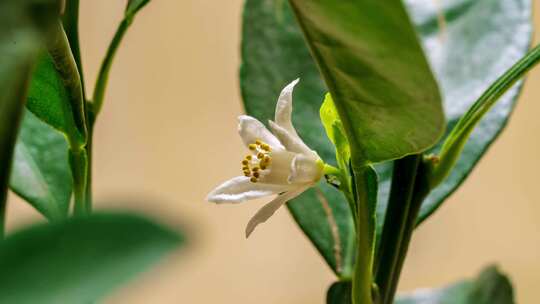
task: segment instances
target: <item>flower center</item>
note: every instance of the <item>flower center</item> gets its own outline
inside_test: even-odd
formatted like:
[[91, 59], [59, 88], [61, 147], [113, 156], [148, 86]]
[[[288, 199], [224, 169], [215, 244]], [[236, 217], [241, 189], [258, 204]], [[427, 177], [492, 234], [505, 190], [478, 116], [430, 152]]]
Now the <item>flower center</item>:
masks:
[[261, 171], [269, 169], [272, 160], [271, 155], [271, 147], [266, 143], [258, 139], [254, 143], [247, 145], [252, 154], [247, 155], [242, 161], [242, 168], [243, 172], [246, 177], [250, 177], [250, 182], [256, 183], [261, 175]]

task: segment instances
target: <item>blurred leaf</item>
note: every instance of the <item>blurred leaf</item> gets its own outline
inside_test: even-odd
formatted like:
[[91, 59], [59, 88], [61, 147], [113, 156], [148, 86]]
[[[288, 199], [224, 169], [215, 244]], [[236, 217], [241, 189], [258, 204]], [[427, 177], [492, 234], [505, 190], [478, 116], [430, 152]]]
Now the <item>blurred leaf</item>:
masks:
[[138, 216], [123, 214], [95, 214], [88, 217], [78, 218], [46, 225], [36, 225], [13, 234], [0, 244], [0, 284], [2, 288], [0, 295], [0, 303], [13, 303], [24, 304], [89, 303], [98, 300], [159, 260], [167, 253], [178, 247], [183, 242], [183, 238], [167, 229]]
[[127, 18], [133, 18], [138, 11], [148, 4], [150, 0], [128, 0], [127, 6], [126, 9], [125, 14]]
[[[296, 87], [294, 93], [294, 111], [292, 118], [295, 126], [307, 145], [316, 150], [325, 163], [335, 164], [335, 149], [331, 142], [323, 135], [325, 131], [319, 117], [319, 109], [326, 90], [302, 38], [290, 9], [286, 1], [260, 0], [246, 0], [243, 17], [241, 84], [242, 94], [246, 112], [262, 121], [273, 119], [276, 100], [281, 90], [287, 83], [300, 76], [300, 82]], [[351, 264], [354, 254], [354, 226], [346, 199], [339, 191], [323, 183], [319, 183], [316, 190], [312, 189], [287, 204], [294, 218], [335, 273], [343, 273], [343, 265]], [[334, 239], [331, 226], [328, 221], [329, 210], [338, 226], [339, 240]], [[324, 195], [318, 198], [317, 193]], [[324, 203], [319, 199], [324, 197]]]
[[34, 116], [31, 112], [27, 111], [23, 120], [15, 151], [15, 156], [10, 184], [11, 189], [26, 200], [41, 213], [50, 220], [55, 220], [63, 218], [68, 214], [72, 185], [72, 179], [68, 163], [67, 142], [61, 134]]
[[401, 1], [388, 1], [384, 2], [370, 0], [358, 1], [348, 0], [336, 1], [290, 0], [311, 51], [331, 94], [344, 126], [351, 148], [351, 156], [353, 164], [361, 165], [367, 162], [379, 162], [421, 152], [434, 145], [442, 134], [444, 129], [444, 118], [439, 91], [415, 32]]
[[[448, 120], [447, 132], [451, 129], [474, 102], [491, 84], [526, 53], [530, 45], [532, 28], [530, 0], [487, 0], [483, 1], [465, 0], [443, 1], [446, 24], [443, 32], [438, 31], [437, 18], [437, 8], [433, 1], [419, 0], [409, 0], [407, 2], [423, 41], [444, 96], [446, 116]], [[473, 132], [450, 176], [424, 200], [418, 221], [423, 221], [428, 217], [458, 188], [505, 126], [521, 91], [521, 83], [505, 94], [483, 119]], [[379, 218], [383, 216], [386, 206], [390, 179], [385, 179], [381, 187], [379, 203]], [[379, 173], [389, 177], [390, 166], [384, 166], [383, 170], [379, 167]], [[431, 151], [436, 153], [440, 148], [441, 140], [439, 145]]]
[[0, 63], [0, 115], [0, 239], [4, 233], [5, 211], [7, 195], [7, 190], [12, 164], [13, 154], [30, 79], [32, 69], [38, 49], [37, 36], [24, 17], [24, 6], [14, 2], [0, 2]]
[[479, 276], [473, 280], [464, 280], [444, 288], [427, 290], [423, 289], [416, 291], [409, 295], [401, 296], [396, 300], [396, 304], [514, 304], [512, 286], [508, 278], [503, 274], [498, 271], [496, 267], [492, 266], [483, 270]]

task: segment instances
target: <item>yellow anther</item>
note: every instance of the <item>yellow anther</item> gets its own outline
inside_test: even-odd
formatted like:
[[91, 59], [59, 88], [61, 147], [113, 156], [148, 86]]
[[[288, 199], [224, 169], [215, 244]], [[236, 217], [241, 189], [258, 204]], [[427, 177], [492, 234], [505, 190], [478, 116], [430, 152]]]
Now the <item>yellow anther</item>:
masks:
[[253, 175], [253, 177], [258, 178], [260, 176], [259, 172], [254, 172]]
[[243, 160], [242, 163], [243, 165], [247, 166], [249, 162], [247, 161], [249, 160]]
[[263, 144], [261, 140], [257, 139], [255, 142], [256, 145], [260, 145]]
[[253, 183], [256, 183], [257, 182], [257, 178], [255, 177], [251, 177], [250, 181]]
[[249, 144], [248, 147], [250, 150], [256, 150], [257, 146], [254, 144]]
[[244, 158], [249, 161], [250, 160], [252, 160], [252, 155], [248, 155]]
[[270, 151], [270, 146], [267, 144], [263, 144], [262, 143], [261, 148], [266, 151]]
[[248, 177], [251, 176], [250, 172], [246, 171], [244, 171], [244, 176]]
[[259, 169], [259, 167], [253, 167], [252, 170], [253, 172], [257, 172]]
[[264, 160], [265, 163], [270, 163], [271, 161], [271, 157], [267, 155], [266, 155], [263, 160]]
[[249, 167], [248, 166], [244, 166], [243, 165], [242, 170], [247, 171], [245, 170], [249, 171]]
[[265, 170], [267, 168], [265, 164], [261, 164], [260, 167], [261, 170]]
[[261, 152], [260, 151], [257, 155], [258, 160], [259, 159], [263, 159], [264, 158], [264, 154]]

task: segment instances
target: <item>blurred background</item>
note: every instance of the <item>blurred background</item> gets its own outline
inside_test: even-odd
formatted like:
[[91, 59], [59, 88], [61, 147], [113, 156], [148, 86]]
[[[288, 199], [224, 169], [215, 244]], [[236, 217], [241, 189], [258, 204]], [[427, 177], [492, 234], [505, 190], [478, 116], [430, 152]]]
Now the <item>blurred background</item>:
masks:
[[[326, 289], [335, 278], [284, 208], [269, 221], [258, 229], [248, 241], [244, 237], [245, 224], [263, 202], [255, 201], [240, 205], [213, 205], [204, 201], [207, 192], [224, 180], [239, 173], [238, 164], [245, 152], [236, 131], [237, 116], [243, 112], [239, 92], [238, 74], [242, 0], [214, 1], [183, 1], [163, 0], [152, 2], [138, 15], [118, 53], [111, 75], [103, 112], [98, 122], [95, 137], [95, 196], [98, 208], [123, 208], [147, 213], [175, 227], [187, 227], [191, 242], [189, 248], [170, 257], [158, 266], [110, 296], [106, 303], [244, 303], [273, 304], [324, 303]], [[518, 303], [537, 303], [540, 275], [540, 188], [538, 174], [540, 170], [540, 69], [536, 69], [529, 77], [517, 108], [508, 127], [477, 167], [467, 181], [435, 215], [418, 229], [415, 235], [399, 288], [404, 291], [422, 287], [441, 286], [464, 277], [474, 276], [486, 264], [496, 262], [514, 280]], [[87, 89], [91, 92], [101, 59], [123, 13], [125, 1], [83, 0], [81, 4], [81, 39]], [[35, 212], [11, 193], [8, 214], [8, 227], [12, 230], [41, 218]], [[536, 14], [536, 43], [540, 42], [540, 14]]]

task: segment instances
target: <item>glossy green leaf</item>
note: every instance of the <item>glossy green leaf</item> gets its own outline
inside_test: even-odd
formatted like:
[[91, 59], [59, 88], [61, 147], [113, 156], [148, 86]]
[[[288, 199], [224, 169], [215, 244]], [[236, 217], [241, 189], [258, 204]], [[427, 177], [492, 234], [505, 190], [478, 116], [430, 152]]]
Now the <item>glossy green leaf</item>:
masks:
[[[437, 17], [437, 7], [432, 3], [426, 5], [426, 1], [416, 0], [409, 0], [409, 9], [420, 33], [432, 65], [443, 92], [445, 109], [448, 122], [447, 131], [451, 129], [474, 102], [491, 84], [526, 53], [530, 45], [532, 28], [531, 17], [531, 0], [487, 0], [483, 1], [467, 0], [444, 1], [444, 13], [446, 24], [442, 32], [438, 30]], [[462, 183], [482, 156], [504, 128], [513, 109], [521, 88], [520, 83], [505, 94], [483, 119], [473, 132], [450, 176], [425, 199], [419, 217], [419, 223], [430, 216]], [[380, 197], [379, 216], [383, 217], [390, 179], [386, 179], [381, 188]], [[389, 176], [387, 167], [378, 172]], [[437, 153], [440, 145], [431, 151]]]
[[15, 151], [15, 156], [10, 184], [10, 188], [16, 193], [27, 201], [48, 219], [53, 220], [64, 218], [68, 212], [71, 195], [72, 179], [68, 163], [68, 147], [64, 136], [37, 118], [31, 112], [27, 111], [23, 120]]
[[414, 292], [409, 295], [401, 296], [396, 300], [396, 304], [514, 304], [512, 286], [509, 280], [505, 275], [500, 273], [494, 266], [484, 269], [478, 277], [473, 280], [464, 280], [443, 288], [428, 290], [421, 290]]
[[[294, 17], [286, 1], [262, 0], [247, 0], [245, 4], [243, 17], [241, 87], [246, 112], [262, 121], [273, 119], [275, 104], [280, 91], [286, 84], [300, 76], [300, 82], [295, 89], [293, 99], [293, 122], [303, 140], [318, 153], [325, 162], [335, 165], [335, 148], [324, 134], [325, 131], [319, 119], [319, 109], [326, 90], [307, 49], [295, 22]], [[354, 226], [346, 199], [339, 191], [321, 182], [316, 189], [311, 189], [288, 204], [289, 209], [297, 222], [336, 274], [350, 275], [350, 268], [354, 254]], [[332, 220], [336, 222], [339, 238], [335, 237]]]
[[103, 298], [107, 294], [158, 261], [166, 254], [178, 247], [182, 242], [182, 237], [177, 234], [146, 219], [137, 216], [121, 214], [96, 214], [83, 218], [72, 218], [66, 221], [45, 225], [38, 225], [25, 229], [10, 236], [0, 244], [0, 285], [3, 286], [0, 295], [0, 303], [41, 304], [54, 304], [59, 303], [82, 304], [91, 303]]
[[344, 126], [351, 148], [352, 161], [358, 165], [368, 162], [379, 162], [421, 152], [434, 145], [442, 134], [444, 127], [444, 117], [438, 88], [415, 32], [401, 1], [376, 1], [372, 0], [356, 1], [351, 0], [337, 1], [290, 0], [311, 51], [331, 94]]

